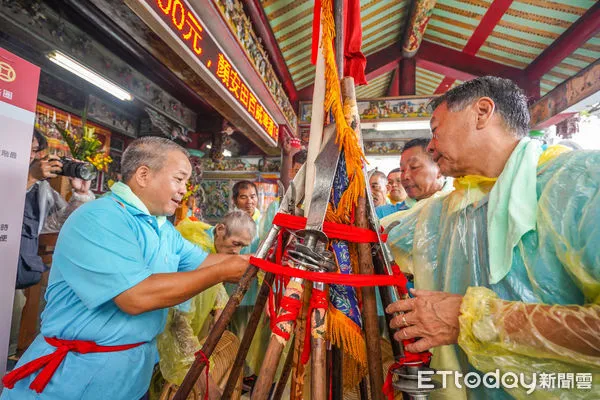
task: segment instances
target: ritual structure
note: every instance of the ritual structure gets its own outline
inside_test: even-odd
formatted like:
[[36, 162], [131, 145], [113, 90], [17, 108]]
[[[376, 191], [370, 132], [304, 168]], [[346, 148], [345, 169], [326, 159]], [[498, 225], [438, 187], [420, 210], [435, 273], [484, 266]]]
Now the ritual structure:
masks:
[[[262, 284], [222, 398], [231, 396], [264, 309], [270, 319], [271, 336], [251, 399], [281, 398], [291, 375], [291, 398], [340, 399], [360, 388], [362, 398], [394, 398], [394, 391], [403, 392], [415, 399], [426, 398], [430, 389], [422, 389], [417, 384], [419, 370], [427, 369], [431, 356], [429, 352], [416, 354], [405, 351], [402, 343], [396, 342], [390, 333], [395, 362], [389, 366], [385, 383], [379, 335], [375, 287], [379, 287], [384, 307], [401, 297], [407, 297], [406, 278], [395, 264], [388, 250], [375, 213], [366, 179], [366, 165], [361, 135], [354, 80], [364, 80], [364, 56], [343, 60], [342, 40], [341, 18], [335, 18], [332, 0], [325, 0], [315, 12], [318, 36], [312, 40], [316, 67], [307, 161], [295, 178], [283, 198], [270, 230], [252, 259], [251, 264], [215, 325], [174, 399], [185, 400], [202, 373], [208, 374], [211, 353], [257, 273], [261, 276]], [[344, 70], [354, 71], [355, 76], [339, 78]], [[273, 384], [281, 363], [281, 370], [274, 391]]]

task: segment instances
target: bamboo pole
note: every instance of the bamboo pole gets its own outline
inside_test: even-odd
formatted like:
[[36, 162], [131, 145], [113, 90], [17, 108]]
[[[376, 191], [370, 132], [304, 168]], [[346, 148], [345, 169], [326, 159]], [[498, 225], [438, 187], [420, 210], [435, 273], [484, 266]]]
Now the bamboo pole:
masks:
[[[367, 357], [369, 373], [371, 398], [374, 400], [383, 400], [382, 390], [383, 384], [383, 373], [376, 302], [375, 291], [373, 287], [365, 287], [361, 288], [363, 304], [363, 317], [365, 328], [367, 351]], [[354, 83], [353, 78], [344, 78], [342, 81], [342, 92], [344, 103], [344, 109], [351, 109], [350, 124], [358, 134], [358, 139], [362, 145], [362, 139], [360, 133], [360, 121], [357, 108]], [[361, 274], [373, 274], [374, 270], [372, 256], [369, 243], [358, 243], [359, 263], [359, 269]], [[355, 217], [355, 226], [362, 228], [369, 228], [366, 205], [366, 191], [359, 197]]]

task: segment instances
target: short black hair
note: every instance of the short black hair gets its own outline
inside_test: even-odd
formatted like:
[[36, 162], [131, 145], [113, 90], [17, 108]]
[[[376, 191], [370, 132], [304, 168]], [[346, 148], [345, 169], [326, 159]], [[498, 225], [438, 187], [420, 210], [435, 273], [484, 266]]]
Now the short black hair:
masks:
[[522, 137], [526, 136], [529, 130], [530, 116], [527, 103], [527, 98], [524, 92], [512, 80], [491, 76], [484, 76], [466, 82], [452, 89], [431, 101], [428, 105], [432, 111], [445, 102], [451, 111], [458, 111], [462, 110], [469, 104], [482, 97], [490, 97], [494, 102], [497, 110], [499, 114], [503, 119], [510, 131], [518, 137]]
[[306, 162], [307, 158], [307, 151], [305, 150], [301, 150], [294, 154], [294, 155], [292, 159], [292, 164], [303, 164]]
[[417, 138], [411, 140], [406, 143], [402, 149], [402, 153], [407, 150], [414, 147], [421, 147], [425, 152], [430, 141], [430, 139], [426, 138]]
[[389, 175], [387, 175], [389, 179], [389, 176], [393, 173], [401, 173], [401, 169], [400, 168], [396, 168], [392, 170], [387, 174]]
[[49, 147], [48, 146], [48, 142], [47, 140], [41, 131], [35, 128], [34, 127], [32, 141], [34, 137], [36, 139], [37, 139], [39, 146], [38, 151], [40, 151], [44, 150]]
[[232, 189], [233, 195], [233, 199], [235, 200], [238, 198], [240, 190], [250, 188], [248, 187], [253, 187], [255, 191], [256, 194], [258, 194], [258, 190], [256, 185], [252, 182], [251, 181], [243, 180], [244, 181], [240, 181], [235, 184], [234, 185]]

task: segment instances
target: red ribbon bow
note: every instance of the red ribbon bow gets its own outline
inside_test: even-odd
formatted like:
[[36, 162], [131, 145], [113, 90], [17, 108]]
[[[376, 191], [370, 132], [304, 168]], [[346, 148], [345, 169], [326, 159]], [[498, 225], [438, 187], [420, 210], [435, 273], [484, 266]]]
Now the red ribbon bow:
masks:
[[13, 388], [15, 383], [23, 379], [41, 369], [40, 373], [37, 376], [32, 382], [29, 387], [38, 393], [42, 392], [50, 381], [52, 377], [69, 352], [75, 352], [83, 354], [90, 353], [124, 351], [141, 345], [143, 342], [133, 344], [110, 346], [101, 346], [92, 341], [72, 340], [45, 337], [46, 342], [52, 346], [56, 347], [56, 350], [52, 353], [33, 360], [6, 374], [2, 380], [4, 386], [9, 389]]

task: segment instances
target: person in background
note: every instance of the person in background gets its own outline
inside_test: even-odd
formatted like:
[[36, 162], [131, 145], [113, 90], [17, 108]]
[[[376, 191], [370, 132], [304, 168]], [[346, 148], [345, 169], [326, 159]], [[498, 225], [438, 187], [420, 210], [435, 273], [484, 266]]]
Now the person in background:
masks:
[[[151, 398], [171, 399], [186, 375], [195, 358], [194, 353], [200, 349], [212, 323], [218, 319], [229, 298], [223, 285], [219, 283], [204, 291], [184, 303], [170, 308], [165, 329], [156, 339], [160, 358], [160, 373], [155, 373], [151, 387]], [[183, 237], [209, 253], [228, 254], [239, 254], [242, 249], [250, 244], [256, 232], [256, 224], [244, 211], [234, 210], [224, 216], [222, 220], [213, 227], [202, 222], [186, 219], [179, 223], [176, 228]], [[225, 385], [239, 346], [239, 340], [231, 331], [225, 331], [211, 357], [209, 392], [210, 397], [220, 398], [220, 391]], [[205, 392], [205, 377], [201, 376], [195, 386], [199, 394]], [[234, 393], [233, 399], [239, 399], [241, 392], [241, 379], [238, 387]]]
[[[552, 146], [544, 150], [542, 143], [528, 137], [530, 118], [527, 95], [509, 79], [485, 76], [461, 84], [432, 101], [432, 138], [427, 148], [443, 175], [454, 177], [455, 190], [446, 195], [428, 199], [401, 213], [395, 224], [387, 226], [388, 242], [399, 266], [415, 276], [414, 298], [393, 303], [386, 311], [397, 314], [390, 324], [397, 340], [417, 339], [406, 347], [406, 351], [417, 352], [433, 349], [432, 368], [445, 372], [476, 373], [478, 377], [493, 375], [498, 385], [469, 385], [456, 374], [450, 375], [447, 388], [439, 393], [447, 398], [508, 399], [572, 399], [597, 398], [600, 391], [600, 301], [600, 151], [572, 151], [562, 146]], [[570, 376], [581, 385], [544, 385], [542, 376]], [[520, 384], [513, 385], [504, 377], [520, 376]]]
[[[236, 208], [245, 212], [251, 217], [258, 226], [260, 226], [261, 216], [260, 210], [258, 208], [258, 190], [256, 185], [252, 182], [246, 180], [235, 183], [232, 189], [233, 204]], [[251, 254], [256, 253], [260, 240], [257, 230], [257, 232], [253, 239], [251, 244], [243, 249], [241, 254]]]
[[95, 199], [94, 195], [90, 190], [90, 181], [86, 181], [76, 178], [70, 178], [70, 183], [72, 188], [71, 197], [68, 203], [52, 188], [47, 180], [58, 176], [62, 169], [62, 165], [57, 156], [45, 154], [48, 146], [47, 140], [39, 130], [34, 128], [30, 157], [20, 247], [17, 270], [16, 290], [13, 305], [13, 311], [9, 352], [9, 356], [15, 356], [17, 349], [17, 345], [22, 312], [26, 299], [24, 293], [25, 289], [40, 282], [42, 273], [49, 269], [38, 254], [39, 236], [42, 232], [55, 232], [59, 230], [69, 215], [82, 204]]
[[192, 168], [187, 151], [167, 138], [143, 137], [132, 142], [123, 153], [121, 168], [124, 181], [113, 184], [109, 195], [84, 205], [74, 212], [62, 227], [55, 250], [46, 296], [47, 302], [42, 318], [41, 333], [19, 360], [17, 368], [3, 377], [4, 390], [0, 396], [2, 400], [25, 400], [42, 398], [46, 400], [140, 399], [148, 389], [154, 365], [157, 360], [156, 336], [164, 330], [169, 307], [179, 304], [222, 281], [237, 282], [249, 265], [247, 256], [210, 254], [184, 239], [165, 218], [175, 212], [186, 192], [186, 182], [191, 177]]
[[415, 203], [412, 201], [408, 201], [409, 198], [415, 201], [419, 201], [433, 196], [439, 193], [446, 193], [453, 188], [449, 180], [442, 176], [439, 166], [433, 160], [431, 154], [426, 150], [430, 140], [423, 138], [419, 138], [408, 141], [402, 150], [400, 164], [401, 176], [402, 184], [408, 196], [406, 203], [411, 207]]
[[376, 209], [376, 213], [380, 219], [385, 218], [399, 211], [403, 211], [412, 207], [419, 201], [435, 196], [443, 194], [453, 189], [450, 181], [441, 175], [438, 165], [434, 162], [431, 156], [426, 150], [429, 143], [429, 139], [421, 138], [413, 139], [406, 143], [401, 152], [400, 167], [400, 177], [402, 186], [407, 194], [407, 198], [402, 202], [395, 205], [387, 205]]
[[396, 168], [388, 173], [387, 182], [387, 187], [388, 197], [391, 204], [395, 204], [400, 203], [406, 200], [407, 195], [402, 185], [401, 180], [401, 172], [399, 168]]
[[395, 168], [388, 174], [387, 187], [389, 203], [380, 206], [376, 208], [376, 213], [379, 218], [383, 218], [385, 216], [407, 208], [405, 201], [407, 199], [407, 195], [402, 185], [400, 168]]
[[[292, 172], [295, 162], [294, 157], [298, 152], [302, 151], [301, 141], [296, 138], [292, 138], [287, 135], [283, 135], [281, 142], [281, 154], [282, 152], [281, 163], [280, 180], [283, 190], [287, 190], [288, 186], [296, 172]], [[300, 163], [305, 163], [305, 160]]]
[[371, 172], [369, 179], [369, 183], [374, 206], [377, 207], [382, 206], [388, 204], [387, 181], [386, 175], [382, 171], [375, 170]]

